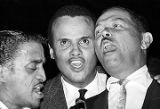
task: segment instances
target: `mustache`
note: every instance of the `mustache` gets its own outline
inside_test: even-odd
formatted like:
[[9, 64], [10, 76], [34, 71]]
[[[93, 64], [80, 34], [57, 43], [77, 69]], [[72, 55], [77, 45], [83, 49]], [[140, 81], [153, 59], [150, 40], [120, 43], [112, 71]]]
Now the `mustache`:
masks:
[[112, 37], [103, 37], [100, 42], [100, 43], [101, 48], [105, 43], [110, 43], [114, 41]]
[[105, 38], [104, 36], [101, 40], [101, 42], [106, 41], [113, 41], [113, 38], [105, 36]]

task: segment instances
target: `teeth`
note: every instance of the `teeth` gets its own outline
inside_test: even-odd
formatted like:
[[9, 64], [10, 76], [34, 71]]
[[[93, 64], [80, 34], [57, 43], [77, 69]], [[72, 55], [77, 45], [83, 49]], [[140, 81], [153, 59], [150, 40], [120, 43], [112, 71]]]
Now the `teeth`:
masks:
[[106, 47], [112, 45], [109, 43], [105, 43], [104, 45], [105, 49]]
[[34, 88], [34, 91], [38, 93], [42, 92], [40, 91], [43, 86], [42, 84], [38, 84], [40, 85], [36, 85]]
[[38, 98], [43, 98], [44, 96], [43, 92], [41, 92], [42, 87], [43, 89], [43, 84], [39, 83], [40, 84], [35, 85], [33, 89], [33, 92], [37, 94], [38, 96]]
[[76, 68], [80, 68], [82, 66], [82, 62], [80, 61], [73, 61], [72, 60], [71, 65]]
[[35, 89], [40, 90], [40, 86], [36, 86]]
[[105, 43], [104, 46], [104, 52], [108, 52], [111, 51], [115, 49], [115, 47], [109, 43]]

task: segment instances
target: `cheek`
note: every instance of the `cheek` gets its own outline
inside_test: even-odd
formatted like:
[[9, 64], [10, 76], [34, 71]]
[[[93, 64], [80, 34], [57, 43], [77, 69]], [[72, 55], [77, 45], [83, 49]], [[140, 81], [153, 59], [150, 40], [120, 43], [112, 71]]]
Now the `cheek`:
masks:
[[120, 40], [122, 41], [118, 41], [121, 43], [119, 43], [120, 45], [120, 49], [121, 47], [124, 53], [126, 51], [131, 52], [135, 52], [135, 48], [138, 48], [135, 46], [139, 46], [139, 45], [136, 39], [132, 38], [127, 38], [123, 39]]
[[57, 53], [56, 56], [55, 61], [56, 59], [56, 64], [58, 65], [59, 69], [64, 69], [65, 66], [66, 68], [66, 62], [67, 62], [69, 58], [68, 59], [68, 54], [64, 52], [59, 52], [61, 53]]
[[95, 47], [100, 48], [101, 42], [101, 38], [97, 38], [96, 40], [95, 38], [95, 44], [94, 42]]
[[55, 52], [55, 57], [56, 61], [61, 62], [62, 60], [62, 62], [66, 60], [68, 58], [69, 54], [68, 50], [58, 50], [58, 48]]
[[103, 51], [101, 51], [102, 47], [101, 49], [100, 42], [96, 42], [95, 45], [95, 51], [97, 56], [99, 57]]
[[96, 58], [96, 55], [95, 50], [93, 50], [86, 53], [83, 53], [83, 54], [87, 61], [88, 60], [89, 62], [93, 62]]

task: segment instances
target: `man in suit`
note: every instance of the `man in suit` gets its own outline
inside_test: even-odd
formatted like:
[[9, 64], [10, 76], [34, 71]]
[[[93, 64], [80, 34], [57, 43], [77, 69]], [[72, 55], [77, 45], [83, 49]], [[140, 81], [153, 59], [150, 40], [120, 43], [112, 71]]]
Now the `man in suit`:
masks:
[[0, 109], [21, 109], [25, 107], [34, 108], [35, 108], [39, 107], [40, 101], [44, 94], [40, 91], [43, 87], [43, 83], [46, 79], [46, 76], [44, 70], [43, 65], [45, 61], [44, 50], [42, 44], [47, 44], [44, 38], [39, 35], [35, 35], [27, 34], [24, 33], [19, 31], [3, 30], [4, 31], [0, 31]]
[[80, 6], [72, 5], [68, 5], [70, 6], [65, 6], [59, 9], [55, 14], [51, 20], [49, 27], [49, 32], [50, 50], [51, 58], [55, 59], [57, 65], [60, 71], [59, 75], [48, 81], [46, 85], [45, 86], [45, 96], [41, 104], [41, 109], [68, 109], [73, 106], [75, 105], [75, 101], [80, 95], [78, 91], [80, 89], [87, 89], [86, 93], [85, 93], [84, 97], [87, 98], [94, 96], [100, 93], [106, 89], [106, 78], [107, 78], [106, 74], [98, 72], [96, 65], [97, 65], [97, 60], [96, 55], [94, 49], [94, 20], [95, 20], [92, 14], [85, 8]]
[[[88, 109], [98, 109], [101, 105], [101, 109], [119, 109], [117, 104], [122, 103], [124, 104], [122, 109], [160, 109], [160, 85], [156, 81], [152, 79], [148, 71], [146, 64], [147, 49], [153, 41], [152, 34], [148, 31], [146, 27], [137, 15], [130, 10], [122, 7], [111, 7], [103, 12], [101, 16], [98, 19], [96, 23], [95, 36], [95, 48], [97, 56], [105, 70], [111, 77], [107, 81], [107, 90], [98, 95], [87, 100]], [[126, 98], [120, 101], [119, 100], [121, 90], [120, 90], [123, 83], [121, 82], [123, 80], [127, 81], [123, 88], [123, 92], [125, 89], [125, 93], [123, 93], [123, 97], [125, 96]], [[122, 84], [119, 85], [120, 81]]]

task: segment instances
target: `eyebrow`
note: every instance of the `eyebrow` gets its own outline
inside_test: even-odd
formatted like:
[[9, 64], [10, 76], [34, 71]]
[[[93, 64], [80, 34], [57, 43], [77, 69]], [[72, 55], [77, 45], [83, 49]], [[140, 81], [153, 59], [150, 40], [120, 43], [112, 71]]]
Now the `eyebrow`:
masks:
[[[127, 21], [128, 22], [129, 20], [124, 19], [123, 17], [115, 16], [115, 15], [112, 15], [112, 16], [106, 18], [101, 20], [101, 22], [104, 22], [105, 20], [112, 18], [113, 21], [115, 21], [115, 20], [121, 20], [121, 21], [126, 22]], [[96, 24], [96, 26], [100, 25], [100, 24]], [[113, 17], [113, 18], [112, 17]]]
[[45, 63], [46, 60], [38, 59], [36, 60], [31, 60], [31, 63], [36, 63], [37, 64], [41, 63]]
[[94, 36], [92, 37], [91, 35], [87, 35], [82, 37], [81, 36], [80, 40], [83, 39], [90, 39], [94, 38]]
[[123, 19], [125, 18], [117, 17], [119, 18], [114, 18], [113, 21], [121, 21], [125, 23], [130, 21], [127, 19]]
[[91, 38], [90, 35], [86, 35], [81, 38], [81, 39], [86, 38]]

